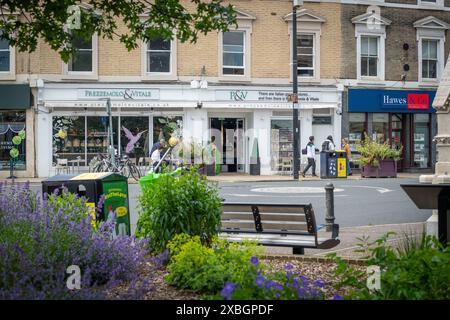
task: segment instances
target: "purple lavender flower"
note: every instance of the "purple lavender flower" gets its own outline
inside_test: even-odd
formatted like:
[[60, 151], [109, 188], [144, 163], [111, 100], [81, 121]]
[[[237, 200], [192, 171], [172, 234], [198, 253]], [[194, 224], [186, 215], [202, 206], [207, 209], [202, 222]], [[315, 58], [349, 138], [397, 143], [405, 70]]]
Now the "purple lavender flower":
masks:
[[314, 286], [316, 286], [318, 288], [323, 289], [325, 287], [325, 283], [323, 281], [319, 280], [314, 280], [313, 282]]
[[309, 285], [308, 279], [304, 276], [302, 275], [301, 274], [300, 278], [304, 287], [308, 287]]
[[231, 300], [232, 294], [235, 289], [237, 286], [237, 285], [231, 282], [226, 282], [225, 286], [224, 287], [221, 291], [221, 296], [226, 300]]
[[289, 271], [293, 269], [294, 268], [293, 264], [289, 263], [288, 262], [285, 266], [285, 271]]
[[263, 276], [259, 275], [257, 275], [255, 281], [255, 282], [258, 287], [262, 287], [265, 281], [265, 278]]
[[333, 298], [333, 300], [344, 300], [344, 299], [341, 295], [337, 294], [335, 294]]
[[256, 268], [259, 264], [259, 260], [258, 257], [254, 256], [252, 256], [250, 260], [250, 261]]

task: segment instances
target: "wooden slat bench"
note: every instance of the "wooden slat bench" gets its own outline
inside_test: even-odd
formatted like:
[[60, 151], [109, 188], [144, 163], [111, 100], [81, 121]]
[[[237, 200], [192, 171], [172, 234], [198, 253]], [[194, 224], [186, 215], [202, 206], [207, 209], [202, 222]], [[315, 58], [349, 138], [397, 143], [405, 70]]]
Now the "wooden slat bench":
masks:
[[318, 238], [317, 233], [317, 227], [313, 209], [311, 204], [305, 205], [273, 204], [224, 203], [222, 216], [220, 238], [230, 241], [241, 241], [245, 239], [253, 240], [257, 240], [260, 244], [268, 246], [280, 246], [293, 247], [293, 254], [304, 254], [304, 248], [328, 249], [336, 246], [341, 242], [338, 238], [339, 228], [339, 224], [333, 224], [331, 238]]

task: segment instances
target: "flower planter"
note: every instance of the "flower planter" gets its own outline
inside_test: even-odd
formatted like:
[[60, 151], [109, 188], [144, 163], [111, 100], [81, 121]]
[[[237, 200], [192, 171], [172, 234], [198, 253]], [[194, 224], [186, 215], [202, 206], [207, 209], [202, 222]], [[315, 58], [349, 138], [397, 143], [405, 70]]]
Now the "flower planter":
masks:
[[361, 176], [367, 178], [379, 178], [390, 177], [394, 178], [397, 177], [397, 164], [395, 160], [393, 159], [386, 159], [382, 160], [379, 160], [379, 167], [371, 166], [367, 165], [362, 167], [361, 172]]

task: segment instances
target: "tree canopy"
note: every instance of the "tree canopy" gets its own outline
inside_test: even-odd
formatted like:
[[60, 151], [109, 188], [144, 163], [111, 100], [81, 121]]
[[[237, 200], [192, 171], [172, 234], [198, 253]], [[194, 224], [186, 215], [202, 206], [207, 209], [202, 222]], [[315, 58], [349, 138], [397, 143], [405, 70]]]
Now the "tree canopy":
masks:
[[[223, 4], [221, 0], [153, 0], [149, 1], [141, 0], [88, 0], [84, 1], [66, 0], [0, 0], [0, 38], [8, 40], [11, 46], [15, 46], [19, 51], [32, 52], [36, 49], [39, 39], [49, 44], [52, 49], [58, 51], [66, 63], [74, 52], [71, 46], [74, 37], [81, 37], [88, 39], [95, 34], [108, 39], [118, 38], [125, 46], [129, 50], [135, 49], [139, 44], [140, 40], [147, 41], [160, 37], [168, 39], [176, 38], [183, 42], [189, 41], [194, 42], [198, 39], [199, 34], [206, 34], [212, 31], [227, 31], [229, 27], [236, 24], [236, 15], [232, 6]], [[126, 30], [117, 26], [122, 23], [126, 26]]]

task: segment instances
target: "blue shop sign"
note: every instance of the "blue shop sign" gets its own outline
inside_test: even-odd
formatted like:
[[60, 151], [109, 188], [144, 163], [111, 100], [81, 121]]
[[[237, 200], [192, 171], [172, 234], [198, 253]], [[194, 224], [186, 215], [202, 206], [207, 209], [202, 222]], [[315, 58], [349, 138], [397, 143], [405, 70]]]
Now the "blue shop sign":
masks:
[[437, 91], [421, 90], [384, 90], [362, 89], [349, 89], [348, 102], [348, 112], [369, 112], [378, 113], [382, 112], [403, 113], [434, 113], [435, 109], [431, 106]]

